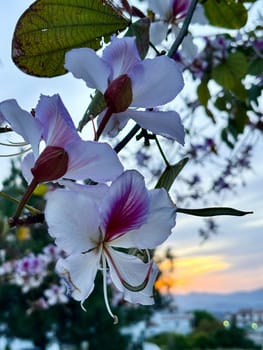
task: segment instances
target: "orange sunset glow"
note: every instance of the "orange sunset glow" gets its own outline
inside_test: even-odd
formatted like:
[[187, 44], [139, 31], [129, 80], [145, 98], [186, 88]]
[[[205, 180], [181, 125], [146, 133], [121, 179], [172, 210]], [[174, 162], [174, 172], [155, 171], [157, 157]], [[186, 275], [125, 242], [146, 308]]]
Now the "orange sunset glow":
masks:
[[221, 285], [220, 278], [221, 274], [229, 268], [230, 264], [224, 260], [224, 258], [220, 256], [197, 256], [193, 257], [189, 257], [177, 258], [173, 260], [166, 259], [159, 263], [158, 264], [161, 274], [155, 285], [156, 288], [162, 293], [185, 293], [193, 291], [213, 291]]

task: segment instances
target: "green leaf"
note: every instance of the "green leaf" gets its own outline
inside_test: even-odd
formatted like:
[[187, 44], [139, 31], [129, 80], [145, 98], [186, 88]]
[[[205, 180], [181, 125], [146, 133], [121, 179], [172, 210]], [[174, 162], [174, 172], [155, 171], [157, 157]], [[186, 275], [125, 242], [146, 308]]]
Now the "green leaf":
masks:
[[218, 216], [223, 215], [238, 216], [242, 216], [254, 213], [251, 211], [247, 212], [227, 207], [211, 207], [207, 208], [193, 209], [177, 208], [177, 212], [196, 216], [205, 217]]
[[104, 96], [100, 91], [96, 91], [94, 97], [92, 97], [92, 99], [88, 107], [85, 112], [84, 116], [82, 118], [79, 123], [78, 130], [81, 131], [83, 131], [82, 130], [86, 124], [94, 118], [106, 108], [106, 103], [104, 97]]
[[258, 75], [262, 74], [263, 68], [263, 62], [262, 57], [261, 57], [253, 59], [250, 63], [249, 61], [248, 72], [248, 74], [257, 76]]
[[102, 36], [106, 42], [112, 34], [125, 29], [129, 23], [113, 5], [110, 1], [104, 0], [37, 0], [21, 16], [16, 26], [13, 38], [12, 47], [12, 57], [16, 65], [23, 71], [28, 74], [44, 77], [52, 77], [66, 73], [64, 66], [64, 57], [66, 52], [73, 48], [82, 47], [89, 47], [95, 50], [99, 48]]
[[235, 87], [245, 75], [247, 71], [247, 63], [246, 56], [240, 52], [236, 51], [236, 52], [230, 54], [226, 60], [213, 68], [212, 73], [212, 77], [216, 82], [222, 86], [227, 89], [234, 89]]
[[211, 96], [208, 87], [208, 82], [206, 78], [204, 81], [203, 79], [199, 85], [198, 85], [197, 89], [198, 99], [200, 103], [204, 106], [207, 106], [207, 104]]
[[212, 25], [229, 29], [237, 29], [242, 28], [246, 24], [248, 16], [247, 11], [245, 7], [241, 2], [234, 0], [209, 0], [204, 3], [205, 14], [209, 21]]
[[139, 53], [141, 58], [144, 59], [148, 51], [149, 47], [149, 34], [150, 22], [149, 18], [145, 17], [147, 18], [142, 18], [135, 22], [131, 24], [128, 30], [125, 35], [126, 36], [135, 36], [136, 38], [136, 42]]
[[185, 158], [176, 163], [177, 164], [167, 166], [165, 170], [161, 176], [160, 177], [155, 187], [156, 188], [164, 188], [168, 191], [169, 191], [176, 178], [182, 170], [187, 163], [189, 159], [190, 158]]

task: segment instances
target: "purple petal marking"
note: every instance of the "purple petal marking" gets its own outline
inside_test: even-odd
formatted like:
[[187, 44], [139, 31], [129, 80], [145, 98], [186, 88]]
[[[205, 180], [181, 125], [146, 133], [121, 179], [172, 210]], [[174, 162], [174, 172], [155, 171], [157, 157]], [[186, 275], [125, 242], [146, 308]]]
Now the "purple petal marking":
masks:
[[54, 146], [58, 146], [64, 148], [67, 143], [76, 140], [80, 139], [71, 117], [58, 94], [51, 96], [47, 96], [41, 95], [40, 99], [36, 108], [36, 119], [40, 120], [40, 121], [44, 127], [43, 137], [47, 145]]
[[173, 16], [178, 19], [180, 19], [186, 16], [188, 9], [190, 5], [190, 0], [174, 0], [173, 3], [172, 8], [173, 6]]
[[109, 193], [102, 206], [102, 224], [105, 234], [104, 241], [110, 241], [119, 237], [127, 232], [138, 228], [147, 221], [147, 219], [149, 208], [149, 198], [147, 190], [144, 183], [143, 177], [137, 171], [126, 171], [114, 182], [110, 188]]

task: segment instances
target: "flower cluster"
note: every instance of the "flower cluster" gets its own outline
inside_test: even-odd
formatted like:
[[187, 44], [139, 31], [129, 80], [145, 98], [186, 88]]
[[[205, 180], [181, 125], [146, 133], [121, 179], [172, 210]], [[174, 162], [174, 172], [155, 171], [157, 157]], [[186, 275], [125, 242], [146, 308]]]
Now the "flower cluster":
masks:
[[[57, 260], [63, 256], [64, 256], [64, 252], [54, 245], [50, 244], [43, 248], [42, 252], [38, 254], [31, 253], [19, 259], [8, 260], [3, 262], [0, 266], [0, 276], [1, 280], [8, 280], [12, 284], [20, 286], [23, 293], [27, 293], [34, 289], [38, 288], [43, 284], [53, 268]], [[53, 283], [46, 288], [46, 286], [43, 292], [43, 297], [34, 302], [34, 304], [38, 303], [38, 308], [45, 308], [49, 305], [53, 305], [59, 303], [65, 303], [68, 299], [66, 295], [64, 286]]]
[[[179, 115], [174, 110], [166, 110], [160, 107], [173, 100], [183, 87], [184, 83], [181, 72], [176, 62], [165, 55], [151, 59], [141, 59], [134, 37], [117, 38], [113, 36], [111, 44], [106, 47], [100, 57], [93, 49], [84, 48], [74, 49], [66, 54], [64, 67], [76, 77], [83, 79], [89, 87], [99, 91], [104, 101], [105, 107], [98, 117], [98, 125], [94, 141], [86, 141], [81, 138], [70, 116], [59, 95], [47, 96], [42, 95], [35, 109], [30, 114], [22, 109], [15, 100], [7, 100], [0, 103], [0, 122], [21, 136], [32, 149], [22, 160], [22, 173], [29, 185], [10, 223], [15, 226], [23, 209], [38, 184], [49, 182], [57, 183], [46, 196], [45, 217], [50, 235], [54, 238], [58, 248], [63, 251], [63, 255], [57, 253], [53, 247], [47, 247], [44, 254], [37, 255], [31, 254], [13, 263], [3, 263], [2, 274], [10, 273], [15, 283], [22, 286], [24, 293], [40, 285], [46, 277], [47, 267], [51, 261], [46, 257], [59, 258], [55, 268], [66, 285], [72, 297], [83, 304], [93, 290], [95, 278], [98, 271], [102, 272], [105, 304], [110, 315], [116, 319], [111, 310], [107, 290], [107, 282], [109, 278], [126, 301], [148, 305], [153, 304], [153, 286], [159, 271], [152, 257], [152, 251], [166, 240], [175, 224], [176, 208], [165, 189], [147, 190], [143, 176], [135, 170], [124, 170], [116, 153], [108, 143], [98, 142], [102, 133], [114, 136], [132, 119], [142, 128], [184, 144], [184, 129]], [[37, 305], [65, 303], [67, 299], [61, 286], [51, 284]]]

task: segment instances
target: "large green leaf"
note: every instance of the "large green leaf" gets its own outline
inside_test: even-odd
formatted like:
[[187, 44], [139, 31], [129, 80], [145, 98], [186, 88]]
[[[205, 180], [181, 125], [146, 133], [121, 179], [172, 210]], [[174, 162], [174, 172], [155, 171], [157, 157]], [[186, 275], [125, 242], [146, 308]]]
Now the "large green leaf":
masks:
[[126, 28], [129, 23], [111, 3], [110, 1], [102, 0], [37, 0], [23, 13], [18, 22], [15, 29], [12, 46], [12, 56], [16, 65], [27, 74], [44, 77], [51, 77], [63, 74], [67, 71], [64, 68], [64, 57], [66, 52], [73, 48], [80, 47], [89, 47], [95, 49], [100, 48], [100, 42], [102, 37], [107, 41], [112, 34]]
[[245, 7], [241, 1], [231, 0], [207, 0], [204, 5], [205, 13], [210, 23], [215, 26], [231, 29], [238, 29], [242, 27], [246, 24], [247, 20], [247, 11]]

